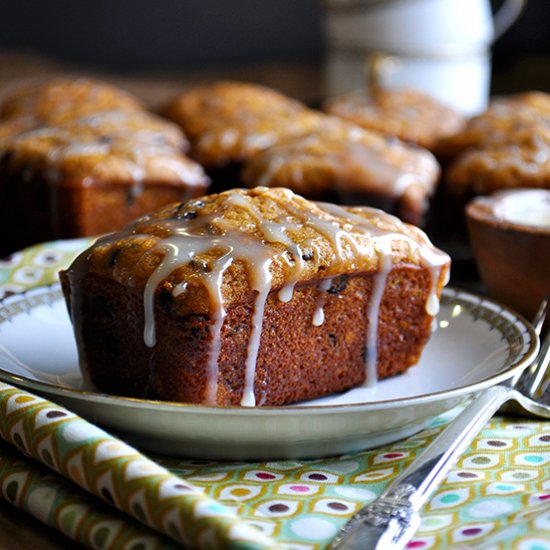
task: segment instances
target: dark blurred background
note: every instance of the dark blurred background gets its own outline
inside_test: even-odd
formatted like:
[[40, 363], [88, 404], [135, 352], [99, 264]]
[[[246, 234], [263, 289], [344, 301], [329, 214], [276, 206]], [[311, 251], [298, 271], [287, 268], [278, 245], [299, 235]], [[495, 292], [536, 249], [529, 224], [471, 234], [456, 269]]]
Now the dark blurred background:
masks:
[[193, 69], [226, 64], [240, 65], [265, 61], [298, 60], [310, 62], [320, 62], [323, 52], [323, 38], [320, 4], [315, 0], [99, 0], [87, 2], [68, 0], [50, 0], [43, 2], [31, 0], [6, 3], [0, 22], [0, 47], [32, 50], [67, 61], [123, 70], [166, 70]]
[[[149, 71], [166, 73], [243, 66], [274, 62], [321, 67], [326, 48], [323, 24], [323, 10], [319, 0], [97, 0], [88, 2], [71, 0], [19, 0], [4, 2], [0, 22], [0, 49], [36, 54], [83, 69], [107, 71], [124, 74]], [[493, 66], [494, 70], [493, 87], [498, 93], [529, 87], [549, 90], [550, 86], [550, 0], [529, 0], [526, 8], [516, 23], [494, 46]], [[501, 1], [495, 0], [494, 7], [498, 7]]]

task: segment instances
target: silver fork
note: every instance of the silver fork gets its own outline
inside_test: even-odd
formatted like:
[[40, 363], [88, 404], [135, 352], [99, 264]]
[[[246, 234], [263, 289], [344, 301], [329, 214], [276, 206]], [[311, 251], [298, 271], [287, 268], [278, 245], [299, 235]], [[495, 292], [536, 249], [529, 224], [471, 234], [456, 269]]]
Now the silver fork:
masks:
[[[550, 362], [550, 330], [548, 330], [535, 360], [521, 375], [508, 386], [499, 385], [486, 389], [475, 398], [444, 430], [385, 490], [376, 500], [361, 509], [346, 523], [330, 546], [331, 550], [352, 550], [357, 549], [400, 550], [409, 542], [420, 525], [420, 509], [440, 484], [454, 464], [497, 410], [505, 405], [514, 404], [513, 411], [537, 418], [550, 418], [550, 405], [545, 402], [550, 397], [545, 394], [550, 382], [544, 378]], [[536, 333], [540, 336], [546, 319], [550, 319], [550, 302], [547, 297], [533, 322]]]

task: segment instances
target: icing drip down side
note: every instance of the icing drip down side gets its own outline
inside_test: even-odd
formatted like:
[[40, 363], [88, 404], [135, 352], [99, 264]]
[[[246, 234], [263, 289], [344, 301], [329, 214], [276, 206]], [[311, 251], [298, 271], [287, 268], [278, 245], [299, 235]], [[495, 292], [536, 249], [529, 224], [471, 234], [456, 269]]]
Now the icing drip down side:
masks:
[[[253, 291], [254, 301], [246, 358], [241, 406], [256, 405], [254, 389], [256, 362], [260, 345], [266, 300], [273, 290], [283, 303], [292, 300], [295, 284], [322, 279], [316, 284], [319, 296], [311, 322], [315, 327], [324, 323], [324, 301], [334, 278], [343, 274], [373, 272], [373, 288], [366, 313], [368, 317], [366, 379], [369, 384], [376, 382], [376, 349], [378, 316], [387, 276], [396, 264], [429, 267], [432, 274], [432, 289], [426, 303], [428, 314], [435, 315], [440, 280], [449, 263], [449, 256], [434, 248], [421, 230], [403, 223], [386, 213], [368, 208], [343, 208], [332, 205], [311, 203], [284, 188], [256, 188], [251, 190], [233, 190], [165, 209], [136, 221], [121, 232], [101, 238], [94, 247], [110, 251], [115, 244], [131, 246], [132, 240], [147, 241], [147, 251], [136, 260], [151, 266], [141, 280], [124, 281], [144, 290], [144, 341], [149, 348], [156, 346], [155, 297], [161, 287], [170, 291], [175, 299], [184, 304], [190, 287], [201, 288], [205, 299], [200, 301], [211, 322], [207, 372], [206, 403], [216, 404], [221, 335], [227, 308], [238, 301], [245, 291]], [[235, 290], [236, 274], [245, 279], [241, 293]], [[120, 273], [113, 276], [123, 281], [125, 274]], [[92, 265], [91, 269], [101, 271], [101, 267]]]

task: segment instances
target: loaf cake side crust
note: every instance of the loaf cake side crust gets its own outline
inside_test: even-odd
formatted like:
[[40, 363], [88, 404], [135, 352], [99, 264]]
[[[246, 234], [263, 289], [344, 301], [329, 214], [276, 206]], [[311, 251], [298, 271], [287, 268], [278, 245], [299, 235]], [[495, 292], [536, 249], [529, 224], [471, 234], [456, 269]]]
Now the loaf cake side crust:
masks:
[[[62, 278], [66, 298], [79, 300], [78, 310], [82, 319], [79, 353], [86, 377], [101, 390], [118, 395], [192, 403], [206, 403], [209, 383], [208, 360], [213, 338], [212, 321], [205, 315], [180, 315], [170, 292], [160, 292], [155, 305], [158, 345], [152, 348], [146, 346], [143, 339], [144, 319], [141, 293], [110, 280], [92, 276], [76, 281], [69, 281], [66, 271]], [[271, 293], [266, 302], [254, 380], [256, 404], [265, 406], [282, 405], [343, 391], [364, 383], [366, 376], [366, 337], [369, 321], [366, 313], [372, 294], [374, 273], [336, 277], [325, 290], [312, 283], [295, 288], [291, 302], [281, 302], [276, 292]], [[426, 312], [425, 303], [431, 287], [430, 269], [404, 266], [395, 269], [389, 274], [378, 317], [377, 374], [380, 379], [402, 373], [417, 362], [431, 331], [431, 316]], [[254, 307], [253, 292], [241, 302], [228, 308], [222, 331], [216, 383], [216, 404], [239, 406], [243, 395], [246, 354], [251, 331], [250, 324]], [[322, 303], [324, 323], [316, 327], [312, 320]]]
[[121, 229], [130, 221], [151, 211], [176, 201], [185, 201], [203, 194], [207, 184], [191, 186], [178, 182], [152, 180], [134, 183], [86, 178], [73, 178], [51, 181], [47, 172], [34, 170], [29, 166], [21, 166], [16, 169], [6, 167], [0, 160], [0, 198], [3, 214], [0, 218], [0, 231], [7, 236], [0, 245], [0, 253], [7, 254], [24, 248], [36, 242], [97, 235]]

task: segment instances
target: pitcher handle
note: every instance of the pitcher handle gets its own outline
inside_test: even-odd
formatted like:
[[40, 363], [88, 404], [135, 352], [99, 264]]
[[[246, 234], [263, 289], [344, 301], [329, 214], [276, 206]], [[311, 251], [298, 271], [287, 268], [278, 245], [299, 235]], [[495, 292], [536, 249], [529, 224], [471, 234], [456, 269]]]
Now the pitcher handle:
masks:
[[525, 8], [527, 4], [527, 0], [505, 0], [501, 7], [497, 11], [494, 15], [494, 35], [493, 40], [496, 40], [514, 23]]

